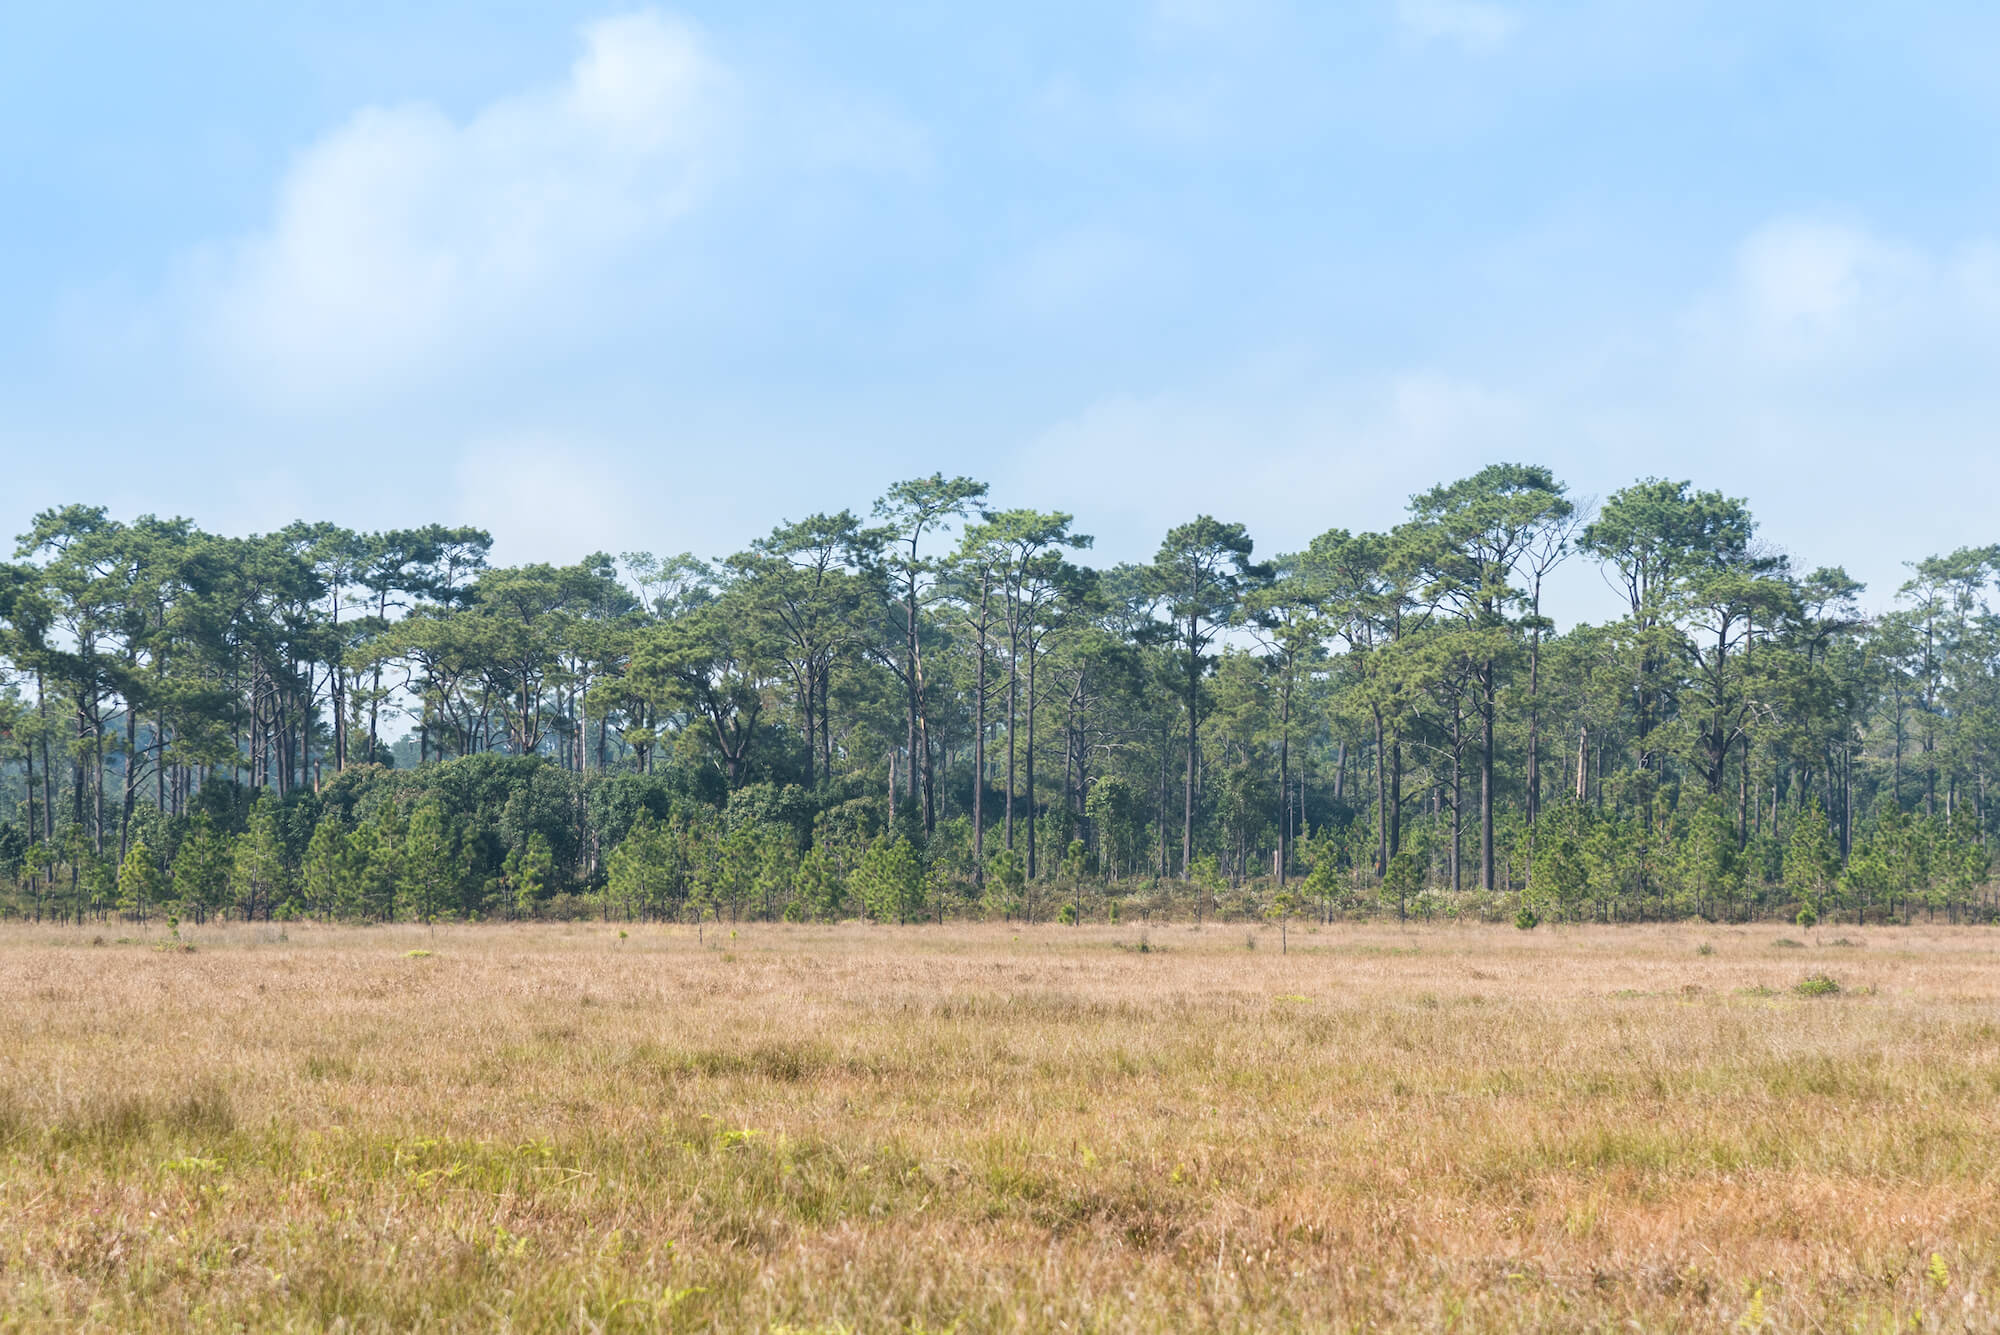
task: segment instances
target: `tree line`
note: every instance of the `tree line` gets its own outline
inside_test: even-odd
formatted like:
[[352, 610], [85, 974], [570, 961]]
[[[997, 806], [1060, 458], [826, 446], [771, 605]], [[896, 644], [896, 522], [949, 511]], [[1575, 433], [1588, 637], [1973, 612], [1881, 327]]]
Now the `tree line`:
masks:
[[[1914, 561], [1889, 610], [1864, 615], [1860, 586], [1836, 566], [1803, 572], [1760, 537], [1745, 500], [1652, 478], [1586, 506], [1545, 468], [1503, 463], [1413, 496], [1403, 521], [1383, 533], [1329, 529], [1301, 551], [1259, 560], [1245, 527], [1203, 515], [1166, 533], [1152, 561], [1093, 568], [1071, 514], [999, 506], [979, 481], [940, 474], [894, 484], [871, 509], [788, 520], [724, 560], [595, 553], [572, 565], [494, 566], [484, 530], [439, 525], [367, 534], [320, 522], [242, 538], [81, 505], [41, 513], [0, 579], [0, 910], [35, 917], [811, 917], [1397, 914], [1566, 919], [1991, 916], [1989, 779], [2000, 743], [2000, 546]], [[1567, 561], [1594, 564], [1620, 596], [1617, 618], [1560, 628], [1542, 610], [1546, 580]]]

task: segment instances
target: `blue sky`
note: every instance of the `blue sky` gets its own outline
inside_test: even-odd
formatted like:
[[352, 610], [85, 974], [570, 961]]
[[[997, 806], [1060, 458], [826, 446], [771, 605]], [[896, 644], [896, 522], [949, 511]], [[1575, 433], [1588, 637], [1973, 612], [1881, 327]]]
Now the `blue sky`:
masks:
[[1204, 511], [1247, 522], [1265, 552], [1295, 549], [1326, 528], [1393, 524], [1408, 494], [1500, 458], [1547, 462], [1584, 497], [1657, 473], [1740, 494], [1803, 566], [1842, 560], [1884, 600], [1911, 557], [1997, 538], [2000, 314], [1998, 9], [1634, 0], [1539, 5], [1498, 0], [1136, 0], [1087, 6], [404, 4], [41, 5], [11, 15], [0, 51], [0, 524], [73, 499], [251, 532], [309, 516], [369, 527], [443, 519], [492, 527], [503, 559], [571, 559], [592, 548], [726, 553], [785, 516], [867, 503], [891, 479], [939, 469], [986, 478], [1001, 502], [1073, 510], [1105, 560], [1145, 557], [1167, 525]]

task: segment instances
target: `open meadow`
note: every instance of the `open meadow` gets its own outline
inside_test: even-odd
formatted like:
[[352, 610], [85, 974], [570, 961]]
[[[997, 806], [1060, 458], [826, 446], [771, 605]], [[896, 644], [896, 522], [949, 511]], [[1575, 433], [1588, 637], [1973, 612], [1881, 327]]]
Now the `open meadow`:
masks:
[[1340, 926], [1309, 930], [1212, 926], [677, 927], [609, 924], [352, 928], [229, 924], [188, 933], [195, 949], [160, 949], [163, 934], [13, 925], [0, 930], [0, 1329], [985, 1331], [1345, 1328], [2000, 1329], [2000, 938], [1987, 929], [1714, 927], [1547, 928]]

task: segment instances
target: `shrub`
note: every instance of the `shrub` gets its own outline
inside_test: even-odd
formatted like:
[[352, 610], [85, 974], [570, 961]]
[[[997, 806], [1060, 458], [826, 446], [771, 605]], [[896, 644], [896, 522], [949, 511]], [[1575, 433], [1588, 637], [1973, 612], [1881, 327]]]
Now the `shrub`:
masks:
[[1837, 982], [1825, 974], [1813, 974], [1798, 983], [1794, 989], [1801, 997], [1820, 997], [1839, 993], [1841, 989]]
[[1539, 925], [1540, 919], [1531, 908], [1524, 906], [1519, 909], [1514, 917], [1514, 924], [1517, 929], [1524, 931], [1533, 930]]

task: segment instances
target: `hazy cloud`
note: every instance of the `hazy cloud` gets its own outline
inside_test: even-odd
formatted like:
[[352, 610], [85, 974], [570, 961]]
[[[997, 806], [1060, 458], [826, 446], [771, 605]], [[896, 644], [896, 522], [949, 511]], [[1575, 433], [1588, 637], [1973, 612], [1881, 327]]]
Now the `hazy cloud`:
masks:
[[1007, 489], [1022, 494], [1056, 491], [1071, 497], [1085, 527], [1097, 532], [1108, 557], [1148, 555], [1161, 533], [1199, 511], [1251, 522], [1261, 550], [1293, 550], [1336, 522], [1357, 527], [1397, 523], [1412, 490], [1520, 452], [1529, 442], [1523, 404], [1474, 381], [1423, 369], [1370, 377], [1331, 377], [1312, 367], [1279, 363], [1247, 367], [1211, 382], [1156, 392], [1110, 394], [1040, 433], [1014, 460]]
[[1928, 248], [1882, 235], [1855, 223], [1813, 218], [1779, 218], [1759, 227], [1739, 244], [1726, 280], [1696, 301], [1689, 317], [1690, 332], [1711, 359], [1736, 362], [1744, 372], [1847, 373], [1971, 353], [1981, 357], [2000, 327], [2000, 253], [1991, 242], [1978, 241], [1951, 248]]
[[505, 561], [548, 561], [566, 565], [597, 549], [612, 552], [647, 546], [650, 526], [631, 484], [633, 464], [626, 452], [553, 435], [519, 435], [481, 441], [462, 452], [456, 467], [450, 509], [455, 521], [486, 528], [496, 536], [496, 558]]
[[1518, 27], [1518, 18], [1511, 10], [1484, 0], [1396, 0], [1396, 14], [1399, 25], [1408, 34], [1420, 40], [1449, 42], [1471, 50], [1488, 50], [1505, 42]]
[[498, 100], [461, 124], [428, 105], [366, 108], [298, 155], [283, 179], [269, 229], [209, 255], [193, 281], [197, 341], [226, 379], [275, 397], [335, 395], [422, 380], [456, 359], [477, 355], [500, 336], [529, 334], [688, 208], [698, 194], [727, 79], [692, 27], [654, 12], [643, 12], [593, 23], [582, 31], [583, 50], [560, 85]]

